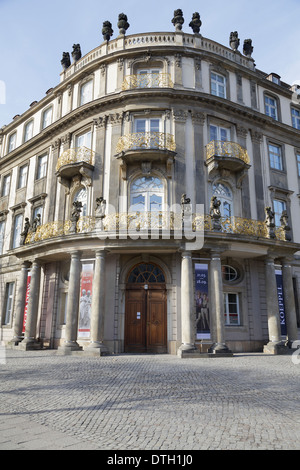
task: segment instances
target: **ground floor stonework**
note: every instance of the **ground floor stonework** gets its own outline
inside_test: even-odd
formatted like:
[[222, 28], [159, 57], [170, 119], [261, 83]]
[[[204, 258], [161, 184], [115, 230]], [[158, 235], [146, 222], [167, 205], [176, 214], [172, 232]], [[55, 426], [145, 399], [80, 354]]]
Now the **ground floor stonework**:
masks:
[[100, 355], [116, 353], [163, 353], [176, 354], [182, 357], [194, 357], [200, 354], [229, 355], [235, 352], [256, 352], [263, 351], [274, 354], [284, 353], [287, 348], [296, 348], [299, 334], [299, 305], [300, 265], [291, 257], [274, 254], [261, 255], [261, 250], [244, 252], [224, 250], [217, 246], [197, 251], [175, 249], [162, 243], [161, 248], [139, 250], [101, 247], [63, 251], [47, 252], [47, 256], [37, 256], [33, 259], [20, 261], [2, 268], [2, 338], [4, 343], [23, 350], [42, 348], [58, 349], [62, 354], [77, 351]]

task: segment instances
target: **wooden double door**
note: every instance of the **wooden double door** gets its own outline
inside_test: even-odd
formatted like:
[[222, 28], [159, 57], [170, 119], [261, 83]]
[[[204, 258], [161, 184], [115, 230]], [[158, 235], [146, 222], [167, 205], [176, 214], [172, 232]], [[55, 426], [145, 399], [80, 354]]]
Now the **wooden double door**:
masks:
[[148, 353], [167, 353], [167, 301], [165, 285], [149, 284], [145, 289], [145, 285], [128, 287], [126, 291], [125, 328], [125, 352]]

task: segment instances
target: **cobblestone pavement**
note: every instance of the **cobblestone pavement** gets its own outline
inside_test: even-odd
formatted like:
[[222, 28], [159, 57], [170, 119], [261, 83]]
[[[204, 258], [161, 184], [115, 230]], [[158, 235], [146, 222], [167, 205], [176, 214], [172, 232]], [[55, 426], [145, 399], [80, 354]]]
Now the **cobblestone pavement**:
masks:
[[27, 352], [7, 350], [5, 360], [0, 366], [0, 450], [15, 449], [49, 449], [162, 450], [271, 449], [300, 449], [300, 396], [299, 392], [300, 364], [293, 364], [291, 356], [271, 356], [260, 354], [235, 355], [230, 358], [181, 359], [168, 355], [119, 355], [106, 357], [62, 356], [55, 351], [37, 351]]

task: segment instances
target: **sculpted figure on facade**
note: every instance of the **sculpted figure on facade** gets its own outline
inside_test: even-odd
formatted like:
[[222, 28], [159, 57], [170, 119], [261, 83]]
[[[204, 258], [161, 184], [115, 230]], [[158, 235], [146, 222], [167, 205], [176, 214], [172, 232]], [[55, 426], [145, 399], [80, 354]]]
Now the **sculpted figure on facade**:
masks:
[[65, 71], [71, 64], [70, 55], [68, 52], [63, 52], [61, 63], [62, 66]]
[[290, 241], [291, 241], [291, 232], [290, 234], [291, 229], [289, 225], [288, 216], [287, 212], [285, 209], [282, 213], [280, 220], [282, 230], [283, 230], [285, 238], [285, 240]]
[[229, 43], [231, 48], [235, 51], [237, 51], [240, 44], [240, 39], [238, 37], [238, 32], [236, 31], [230, 33], [230, 38]]
[[37, 227], [41, 225], [41, 215], [39, 214], [38, 213], [32, 223], [32, 232], [36, 232], [37, 228]]
[[253, 39], [245, 39], [244, 41], [243, 50], [243, 54], [246, 56], [251, 57], [253, 51], [252, 40]]
[[200, 32], [200, 28], [202, 24], [202, 22], [200, 19], [200, 15], [198, 12], [194, 12], [196, 13], [193, 13], [192, 19], [189, 25], [192, 29], [195, 34], [199, 34]]
[[107, 21], [104, 21], [103, 24], [102, 33], [104, 41], [106, 41], [108, 42], [113, 34], [113, 31], [111, 22]]
[[267, 229], [269, 238], [275, 238], [275, 234], [274, 230], [275, 228], [274, 217], [275, 215], [271, 208], [272, 207], [266, 207], [265, 210], [265, 222]]
[[214, 196], [211, 198], [210, 209], [210, 215], [212, 223], [212, 226], [213, 230], [217, 231], [221, 231], [222, 227], [220, 221], [221, 217], [221, 213], [220, 209], [221, 201], [216, 198], [218, 197]]
[[182, 30], [182, 26], [184, 22], [183, 13], [181, 9], [178, 9], [174, 11], [174, 16], [172, 20], [171, 21], [175, 27], [176, 32], [177, 31], [181, 31]]
[[81, 49], [80, 44], [73, 44], [73, 46], [72, 57], [75, 62], [79, 60], [81, 57]]
[[103, 222], [106, 214], [105, 215], [106, 207], [106, 201], [102, 196], [98, 198], [96, 198], [95, 219], [96, 217], [96, 230], [98, 230], [102, 231], [104, 228]]
[[20, 245], [24, 245], [28, 234], [30, 229], [30, 225], [29, 218], [26, 217], [25, 220], [24, 228], [22, 232], [21, 231], [20, 240]]
[[119, 34], [121, 35], [125, 35], [126, 31], [129, 27], [130, 25], [127, 20], [127, 15], [123, 13], [120, 13], [118, 17], [118, 21], [117, 25], [119, 29]]
[[74, 201], [73, 204], [73, 208], [71, 216], [71, 226], [69, 232], [72, 233], [76, 233], [77, 231], [77, 223], [80, 217], [80, 216], [82, 209], [82, 202], [78, 201]]

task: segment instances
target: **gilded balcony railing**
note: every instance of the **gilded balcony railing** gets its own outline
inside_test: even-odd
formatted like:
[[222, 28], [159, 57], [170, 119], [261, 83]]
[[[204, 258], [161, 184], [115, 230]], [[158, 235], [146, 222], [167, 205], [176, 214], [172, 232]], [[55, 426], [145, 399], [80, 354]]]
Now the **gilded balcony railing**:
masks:
[[207, 144], [206, 149], [206, 159], [208, 160], [213, 157], [216, 156], [232, 158], [236, 158], [242, 161], [247, 164], [250, 164], [250, 160], [246, 149], [245, 149], [238, 144], [234, 142], [224, 141], [217, 141], [213, 140]]
[[173, 88], [174, 84], [169, 73], [147, 73], [143, 74], [132, 75], [126, 76], [122, 84], [122, 90], [127, 90], [139, 88]]
[[90, 164], [90, 165], [94, 165], [95, 152], [88, 148], [83, 146], [84, 147], [80, 147], [66, 150], [62, 153], [58, 159], [56, 167], [56, 171], [58, 171], [62, 166], [75, 163], [84, 162]]
[[131, 150], [148, 149], [156, 149], [174, 151], [176, 150], [176, 146], [174, 136], [170, 134], [166, 133], [158, 132], [142, 132], [138, 133], [133, 133], [125, 135], [120, 137], [116, 148], [116, 152], [119, 153], [123, 151]]
[[[237, 217], [231, 217], [229, 218], [221, 217], [219, 221], [219, 230], [215, 231], [214, 222], [210, 215], [196, 214], [192, 214], [190, 219], [188, 218], [183, 221], [181, 212], [163, 211], [148, 212], [116, 213], [107, 215], [100, 221], [97, 217], [91, 216], [86, 216], [80, 217], [76, 225], [76, 232], [72, 231], [72, 223], [70, 220], [64, 221], [54, 221], [37, 227], [36, 232], [29, 232], [25, 243], [29, 244], [57, 237], [85, 233], [94, 233], [98, 236], [103, 235], [108, 238], [111, 234], [115, 235], [135, 232], [163, 230], [173, 232], [183, 231], [189, 227], [190, 231], [197, 232], [215, 232], [242, 235], [246, 237], [265, 238], [269, 238], [267, 227], [264, 221], [259, 221]], [[285, 241], [285, 234], [282, 226], [275, 229], [275, 239]]]

